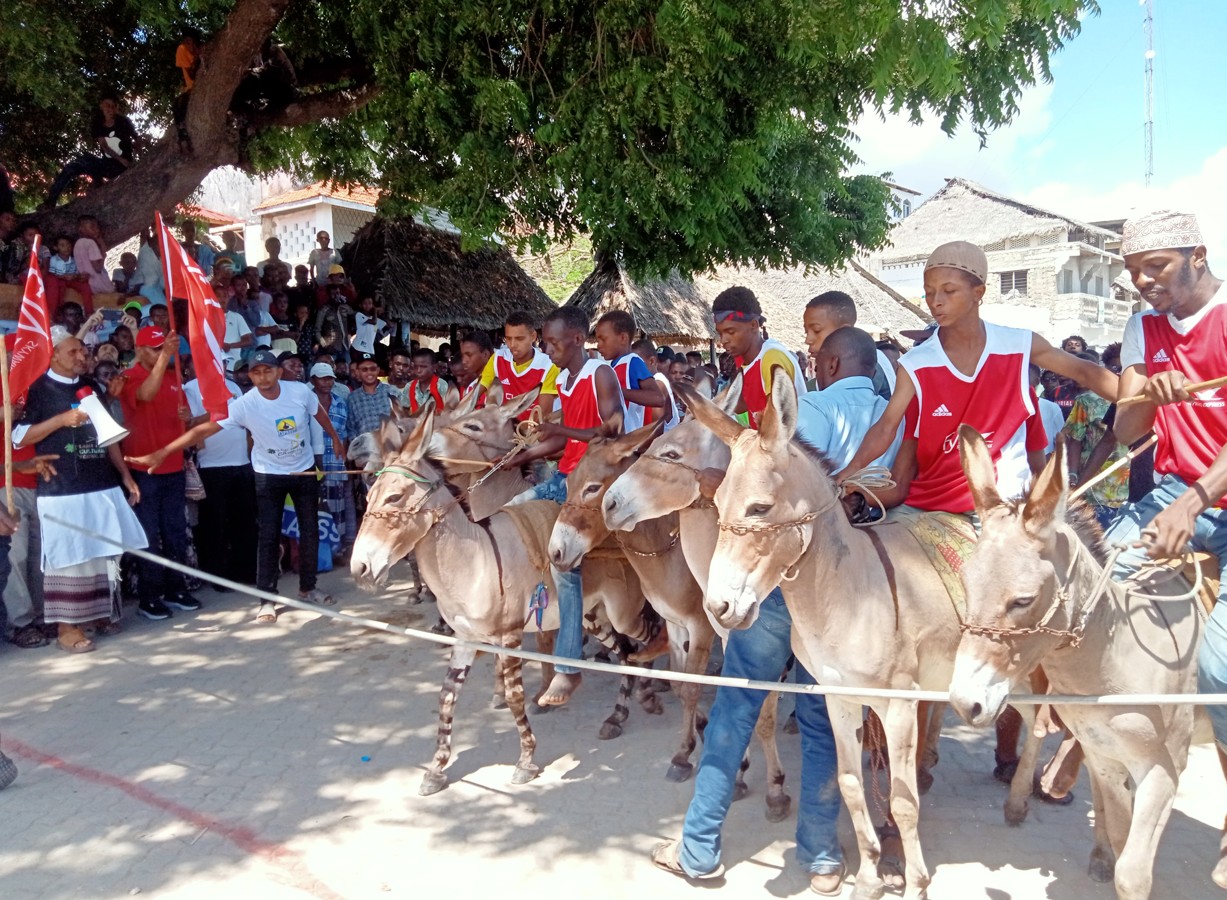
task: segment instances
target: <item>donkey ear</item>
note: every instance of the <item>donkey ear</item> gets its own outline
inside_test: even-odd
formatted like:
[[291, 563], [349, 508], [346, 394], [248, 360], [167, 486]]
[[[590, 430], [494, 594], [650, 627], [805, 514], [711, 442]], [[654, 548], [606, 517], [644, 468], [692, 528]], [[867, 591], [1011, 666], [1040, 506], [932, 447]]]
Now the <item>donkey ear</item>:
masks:
[[[514, 419], [528, 409], [538, 400], [540, 393], [539, 387], [510, 399], [500, 399], [497, 404], [505, 418]], [[487, 406], [494, 403], [496, 398], [503, 398], [503, 392], [500, 387], [497, 394], [488, 394]]]
[[681, 396], [686, 407], [696, 419], [708, 428], [724, 443], [730, 445], [747, 429], [709, 399], [704, 396], [690, 385], [683, 383], [679, 383], [673, 386], [675, 393]]
[[714, 400], [721, 410], [730, 416], [735, 415], [741, 399], [743, 382], [741, 370], [738, 369], [723, 390], [715, 396]]
[[624, 422], [624, 416], [623, 412], [619, 410], [601, 423], [597, 430], [597, 436], [608, 439], [623, 436]]
[[1057, 524], [1065, 519], [1069, 489], [1067, 468], [1065, 464], [1066, 450], [1063, 436], [1058, 436], [1053, 454], [1036, 479], [1029, 493], [1022, 515], [1023, 526], [1027, 533], [1046, 543], [1052, 539]]
[[663, 431], [664, 419], [657, 419], [657, 421], [641, 427], [617, 439], [615, 446], [619, 459], [624, 459], [634, 454], [641, 452], [654, 441], [657, 436]]
[[423, 456], [433, 435], [435, 413], [433, 399], [426, 402], [421, 408], [416, 426], [406, 438], [401, 446], [399, 456], [413, 459], [417, 459]]
[[486, 391], [486, 401], [488, 406], [501, 406], [504, 402], [504, 391], [500, 383], [494, 382]]
[[967, 478], [977, 515], [983, 520], [988, 511], [1002, 503], [996, 484], [996, 472], [988, 449], [983, 437], [977, 430], [966, 424], [961, 424], [958, 432], [961, 464]]
[[786, 449], [796, 431], [798, 416], [798, 396], [792, 377], [782, 366], [772, 366], [771, 371], [771, 395], [760, 426], [760, 441], [770, 452], [778, 452]]
[[454, 412], [456, 416], [461, 416], [466, 415], [474, 411], [480, 396], [480, 390], [472, 390], [465, 396], [461, 398], [454, 408]]

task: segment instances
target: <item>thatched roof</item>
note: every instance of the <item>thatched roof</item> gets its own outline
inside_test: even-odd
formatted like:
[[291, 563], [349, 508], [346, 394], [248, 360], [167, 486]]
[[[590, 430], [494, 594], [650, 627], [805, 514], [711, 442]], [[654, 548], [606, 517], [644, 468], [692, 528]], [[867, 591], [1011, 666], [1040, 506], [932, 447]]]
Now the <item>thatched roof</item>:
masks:
[[808, 300], [828, 290], [842, 290], [854, 298], [858, 309], [858, 326], [898, 334], [901, 330], [922, 328], [927, 318], [921, 310], [854, 262], [834, 271], [822, 269], [807, 274], [803, 267], [762, 271], [754, 268], [719, 267], [714, 274], [704, 273], [689, 281], [676, 274], [664, 279], [637, 282], [631, 279], [620, 266], [608, 261], [597, 267], [566, 302], [581, 307], [594, 319], [613, 308], [630, 311], [639, 327], [659, 343], [701, 344], [715, 337], [710, 311], [712, 299], [724, 289], [740, 284], [754, 291], [767, 317], [769, 334], [794, 348], [804, 348], [803, 311]]
[[347, 271], [362, 293], [369, 293], [382, 303], [389, 318], [409, 322], [415, 330], [445, 334], [452, 324], [483, 330], [501, 329], [508, 312], [521, 309], [543, 318], [555, 307], [542, 290], [520, 267], [507, 249], [501, 247], [462, 252], [460, 236], [409, 221], [389, 221], [379, 216], [363, 226], [342, 251]]
[[1120, 238], [1114, 232], [1006, 197], [966, 179], [951, 178], [945, 186], [894, 227], [890, 235], [891, 246], [879, 253], [884, 263], [893, 264], [925, 258], [937, 246], [951, 240], [971, 240], [987, 252], [1010, 248], [1012, 240], [1029, 239], [1036, 234], [1055, 237], [1069, 231], [1079, 232], [1088, 237], [1102, 241]]

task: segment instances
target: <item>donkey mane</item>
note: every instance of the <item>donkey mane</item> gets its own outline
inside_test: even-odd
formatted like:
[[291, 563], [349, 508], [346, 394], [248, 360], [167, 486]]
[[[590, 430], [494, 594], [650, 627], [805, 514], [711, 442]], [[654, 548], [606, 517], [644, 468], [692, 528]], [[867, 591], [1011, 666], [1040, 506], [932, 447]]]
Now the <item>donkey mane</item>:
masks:
[[792, 442], [806, 456], [818, 465], [824, 474], [830, 479], [835, 473], [835, 466], [823, 450], [803, 439], [799, 435], [795, 435]]
[[[1102, 564], [1107, 560], [1107, 550], [1103, 531], [1097, 520], [1091, 507], [1080, 499], [1068, 504], [1064, 522], [1070, 527], [1089, 550], [1096, 561]], [[1028, 489], [1027, 494], [1022, 497], [1006, 501], [1004, 504], [1011, 516], [1021, 516], [1032, 489]]]

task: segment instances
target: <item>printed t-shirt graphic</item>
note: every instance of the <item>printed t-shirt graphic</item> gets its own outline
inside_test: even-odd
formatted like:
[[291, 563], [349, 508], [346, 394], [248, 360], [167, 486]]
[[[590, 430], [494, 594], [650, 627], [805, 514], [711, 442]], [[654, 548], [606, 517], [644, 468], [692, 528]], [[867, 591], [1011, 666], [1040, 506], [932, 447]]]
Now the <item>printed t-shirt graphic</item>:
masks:
[[792, 377], [799, 399], [806, 393], [807, 389], [794, 356], [785, 345], [774, 339], [767, 339], [763, 343], [758, 354], [748, 363], [738, 360], [743, 370], [742, 399], [746, 407], [751, 427], [758, 430], [761, 415], [766, 408], [771, 386], [770, 381], [772, 368], [780, 366]]
[[319, 408], [316, 393], [304, 384], [291, 382], [279, 382], [280, 393], [276, 399], [270, 401], [253, 389], [231, 404], [229, 410], [231, 420], [251, 432], [253, 443], [251, 463], [256, 472], [266, 474], [291, 474], [309, 469], [315, 464], [310, 439], [309, 421]]

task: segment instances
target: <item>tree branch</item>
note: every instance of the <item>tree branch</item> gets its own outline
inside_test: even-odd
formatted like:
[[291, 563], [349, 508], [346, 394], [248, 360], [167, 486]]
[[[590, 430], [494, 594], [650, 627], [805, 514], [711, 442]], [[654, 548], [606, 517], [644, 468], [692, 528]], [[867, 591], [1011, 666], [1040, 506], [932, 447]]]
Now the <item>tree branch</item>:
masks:
[[371, 83], [360, 86], [327, 91], [301, 98], [281, 109], [252, 115], [249, 121], [252, 128], [258, 130], [274, 127], [296, 127], [329, 118], [338, 118], [352, 113], [370, 102], [381, 90], [378, 85]]

